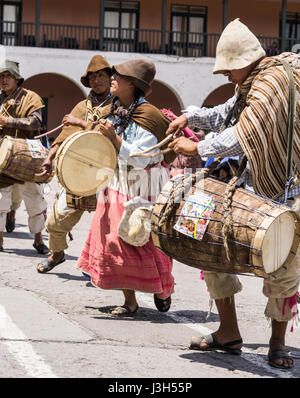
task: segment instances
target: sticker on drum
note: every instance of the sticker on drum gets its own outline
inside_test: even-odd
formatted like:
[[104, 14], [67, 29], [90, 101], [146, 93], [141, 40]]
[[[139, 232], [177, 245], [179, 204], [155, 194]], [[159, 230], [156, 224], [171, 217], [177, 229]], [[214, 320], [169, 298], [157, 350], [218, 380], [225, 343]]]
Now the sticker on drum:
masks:
[[174, 226], [174, 229], [181, 233], [191, 237], [195, 239], [202, 240], [206, 230], [209, 222], [215, 209], [215, 205], [213, 202], [213, 197], [205, 194], [199, 190], [195, 189], [193, 193], [188, 197], [181, 211], [180, 217]]
[[30, 154], [32, 158], [39, 158], [44, 159], [47, 157], [47, 153], [46, 149], [42, 144], [41, 142], [35, 139], [26, 139], [26, 140]]

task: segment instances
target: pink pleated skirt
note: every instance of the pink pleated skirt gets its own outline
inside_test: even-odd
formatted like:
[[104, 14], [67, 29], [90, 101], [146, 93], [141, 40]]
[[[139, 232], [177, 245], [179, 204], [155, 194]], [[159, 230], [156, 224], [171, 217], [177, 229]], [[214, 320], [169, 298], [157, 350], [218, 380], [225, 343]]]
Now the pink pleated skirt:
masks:
[[130, 245], [123, 241], [117, 234], [118, 226], [123, 214], [123, 204], [127, 199], [123, 194], [108, 188], [104, 192], [99, 194], [97, 208], [92, 221], [89, 233], [80, 257], [78, 261], [77, 268], [83, 272], [89, 274], [93, 285], [103, 289], [126, 289], [146, 292], [151, 293], [156, 293], [159, 298], [165, 298], [171, 295], [174, 290], [174, 279], [172, 273], [172, 259], [167, 256], [155, 247], [150, 236], [150, 239], [146, 245], [138, 247]]

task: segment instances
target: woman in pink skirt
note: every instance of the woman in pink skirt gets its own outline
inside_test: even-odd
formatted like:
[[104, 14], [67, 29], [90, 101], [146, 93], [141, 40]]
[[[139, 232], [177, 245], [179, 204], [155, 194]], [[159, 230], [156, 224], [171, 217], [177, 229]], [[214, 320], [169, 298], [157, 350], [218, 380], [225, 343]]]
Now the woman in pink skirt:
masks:
[[[174, 279], [172, 275], [172, 260], [154, 246], [150, 235], [148, 240], [141, 245], [124, 237], [120, 232], [120, 221], [129, 203], [137, 203], [141, 206], [153, 204], [157, 196], [168, 179], [168, 168], [166, 163], [170, 163], [174, 158], [174, 154], [169, 154], [164, 158], [162, 154], [152, 157], [131, 157], [131, 155], [145, 150], [155, 145], [165, 137], [165, 133], [170, 121], [155, 107], [144, 99], [151, 91], [151, 84], [155, 75], [155, 67], [153, 63], [142, 59], [136, 59], [113, 67], [113, 74], [111, 82], [111, 93], [114, 97], [112, 104], [104, 108], [101, 114], [101, 119], [90, 128], [98, 128], [104, 135], [110, 139], [116, 149], [118, 162], [117, 171], [105, 191], [99, 191], [97, 208], [93, 218], [88, 237], [78, 262], [77, 266], [81, 271], [90, 275], [92, 284], [103, 289], [121, 289], [124, 295], [124, 305], [118, 306], [111, 311], [111, 315], [122, 316], [130, 316], [138, 312], [138, 306], [135, 291], [141, 291], [154, 294], [154, 301], [157, 309], [164, 312], [169, 310], [171, 303], [171, 295], [174, 289]], [[158, 151], [154, 149], [151, 154]]]

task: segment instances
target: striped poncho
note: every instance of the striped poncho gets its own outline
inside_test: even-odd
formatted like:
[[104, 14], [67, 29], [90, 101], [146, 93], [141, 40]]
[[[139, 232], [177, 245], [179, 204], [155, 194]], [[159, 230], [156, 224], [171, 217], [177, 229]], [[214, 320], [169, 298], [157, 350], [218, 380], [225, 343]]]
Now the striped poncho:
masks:
[[254, 69], [240, 88], [240, 93], [245, 106], [235, 127], [235, 133], [250, 165], [254, 190], [258, 193], [273, 199], [284, 193], [286, 178], [287, 146], [287, 133], [289, 82], [288, 76], [278, 59], [282, 59], [292, 65], [296, 88], [296, 106], [293, 151], [293, 167], [297, 162], [300, 170], [300, 125], [299, 121], [300, 111], [299, 93], [300, 89], [300, 56], [293, 53], [283, 53], [278, 56], [264, 58]]

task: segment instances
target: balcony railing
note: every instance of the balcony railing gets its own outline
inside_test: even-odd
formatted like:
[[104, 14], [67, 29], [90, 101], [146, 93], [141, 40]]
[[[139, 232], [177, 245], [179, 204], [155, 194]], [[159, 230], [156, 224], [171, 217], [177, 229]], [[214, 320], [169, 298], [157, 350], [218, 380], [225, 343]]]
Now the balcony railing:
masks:
[[[171, 31], [165, 31], [146, 29], [103, 28], [103, 32], [100, 27], [41, 23], [37, 26], [35, 23], [2, 21], [0, 28], [0, 44], [11, 46], [32, 46], [54, 48], [126, 52], [149, 53], [157, 53], [187, 57], [215, 57], [216, 47], [220, 34], [204, 33], [195, 33]], [[286, 44], [283, 50], [281, 38], [258, 36], [259, 39], [266, 51], [268, 55], [274, 55], [284, 51], [290, 51], [293, 45], [297, 43], [297, 39], [286, 39]]]

